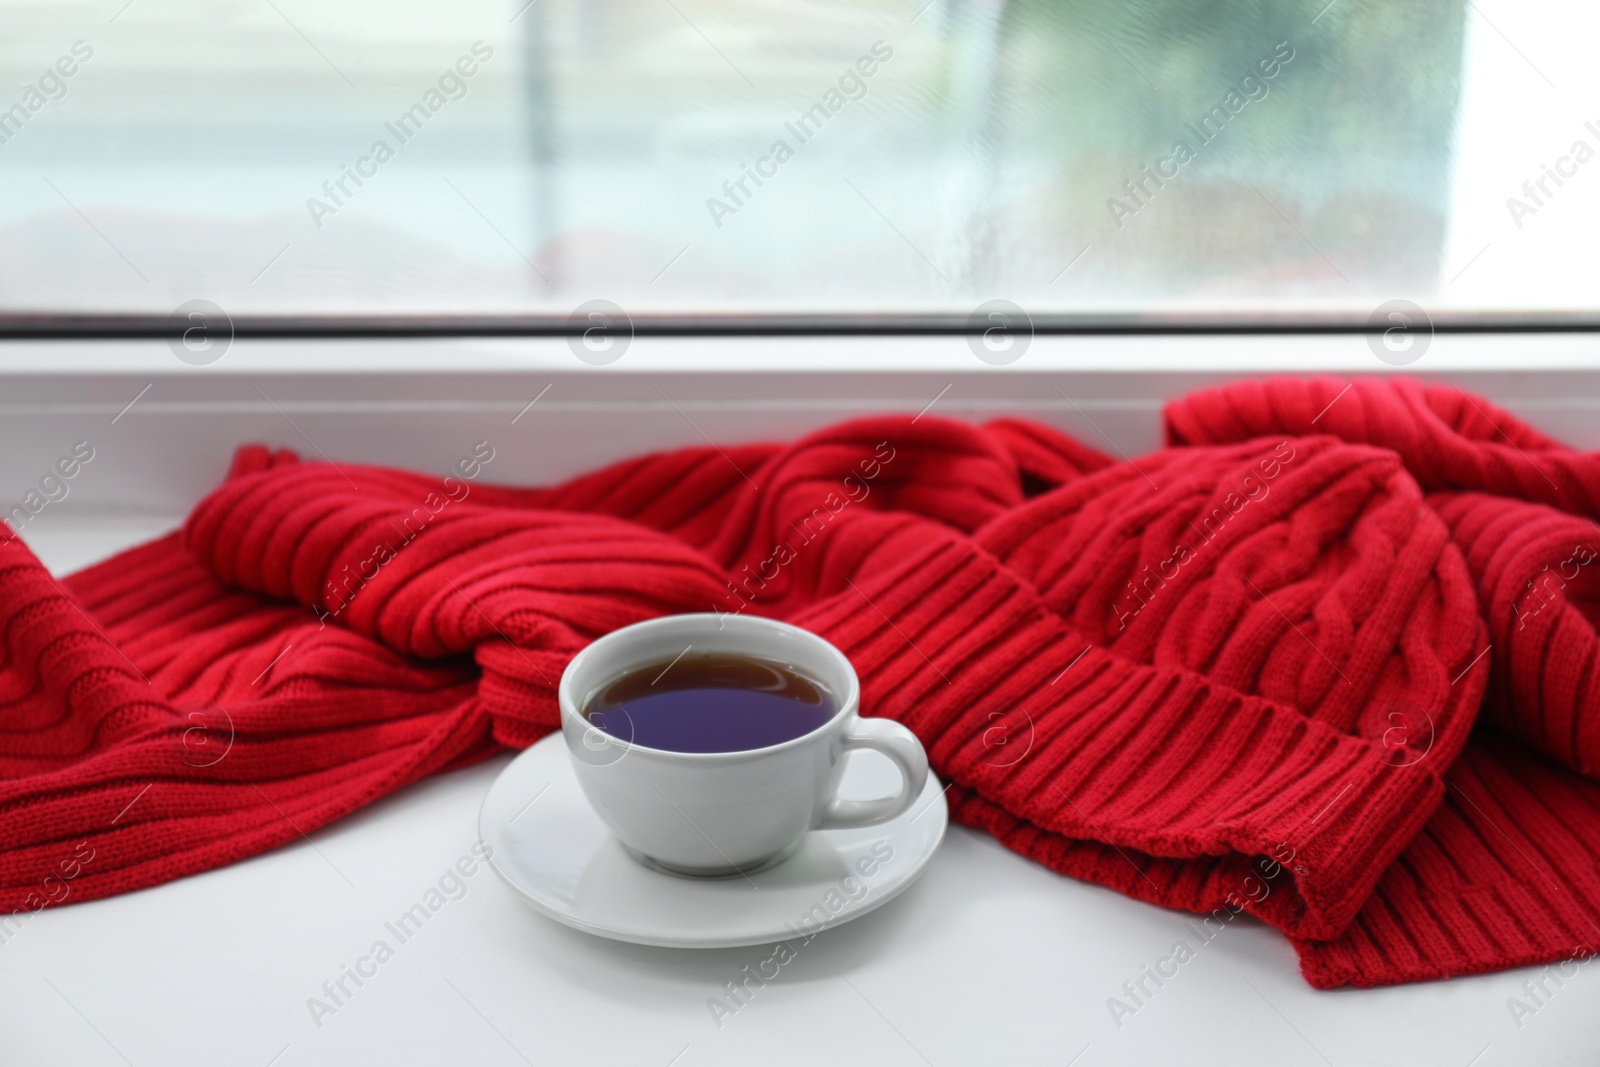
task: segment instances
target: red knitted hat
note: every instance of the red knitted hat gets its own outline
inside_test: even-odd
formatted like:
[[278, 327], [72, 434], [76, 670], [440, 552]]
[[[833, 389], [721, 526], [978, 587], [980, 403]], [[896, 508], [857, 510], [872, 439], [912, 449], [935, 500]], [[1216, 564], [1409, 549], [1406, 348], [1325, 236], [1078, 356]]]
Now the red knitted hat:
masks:
[[1600, 500], [1600, 456], [1573, 452], [1485, 401], [1454, 388], [1395, 378], [1357, 381], [1277, 379], [1200, 392], [1167, 408], [1168, 433], [1174, 444], [1211, 444], [1266, 434], [1324, 432], [1394, 450], [1424, 489], [1466, 562], [1490, 641], [1483, 659], [1492, 665], [1484, 719], [1463, 755], [1448, 771], [1446, 800], [1383, 878], [1354, 923], [1335, 942], [1300, 946], [1307, 976], [1319, 986], [1436, 977], [1589, 956], [1600, 946], [1600, 787], [1593, 781], [1600, 766], [1600, 687], [1590, 684], [1600, 659], [1594, 599], [1600, 585], [1595, 566], [1600, 535], [1593, 520]]

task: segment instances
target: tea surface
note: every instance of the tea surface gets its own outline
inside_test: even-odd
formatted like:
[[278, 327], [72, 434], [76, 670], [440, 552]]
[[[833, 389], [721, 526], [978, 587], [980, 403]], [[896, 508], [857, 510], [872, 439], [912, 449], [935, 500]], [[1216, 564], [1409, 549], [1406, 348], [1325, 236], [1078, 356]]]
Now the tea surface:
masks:
[[593, 696], [584, 710], [584, 717], [599, 730], [646, 747], [689, 753], [742, 751], [770, 746], [807, 734], [829, 721], [838, 709], [833, 696], [819, 683], [781, 663], [731, 654], [689, 652], [676, 660], [666, 659], [632, 669], [611, 682]]

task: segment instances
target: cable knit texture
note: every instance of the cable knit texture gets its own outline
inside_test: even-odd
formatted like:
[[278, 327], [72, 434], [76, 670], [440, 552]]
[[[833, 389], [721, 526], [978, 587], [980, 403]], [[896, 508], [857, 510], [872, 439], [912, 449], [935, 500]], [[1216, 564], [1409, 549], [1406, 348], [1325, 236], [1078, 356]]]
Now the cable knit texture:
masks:
[[1053, 869], [1221, 923], [1246, 910], [1288, 934], [1314, 986], [1389, 984], [1561, 960], [1600, 946], [1600, 657], [1597, 652], [1600, 461], [1551, 441], [1478, 398], [1404, 381], [1270, 380], [1196, 394], [1168, 408], [1169, 449], [1121, 464], [1045, 426], [880, 417], [846, 423], [790, 444], [682, 450], [630, 460], [552, 488], [513, 489], [242, 448], [226, 483], [199, 504], [183, 529], [57, 583], [15, 537], [1, 545], [0, 940], [13, 935], [31, 910], [159, 884], [286, 843], [427, 775], [535, 741], [558, 726], [556, 684], [569, 657], [599, 634], [675, 611], [751, 612], [786, 619], [834, 641], [862, 675], [864, 713], [901, 720], [924, 740], [958, 818]]

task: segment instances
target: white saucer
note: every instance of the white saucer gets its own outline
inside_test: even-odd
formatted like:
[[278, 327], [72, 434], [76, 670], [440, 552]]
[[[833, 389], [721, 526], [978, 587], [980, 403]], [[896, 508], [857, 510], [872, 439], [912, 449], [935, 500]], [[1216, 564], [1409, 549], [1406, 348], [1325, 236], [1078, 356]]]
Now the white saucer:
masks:
[[[715, 879], [686, 878], [651, 869], [629, 857], [589, 805], [573, 774], [563, 736], [557, 731], [515, 758], [491, 785], [480, 812], [479, 831], [495, 869], [535, 910], [571, 927], [615, 940], [664, 947], [711, 948], [773, 944], [837, 926], [881, 906], [909, 887], [927, 866], [946, 832], [948, 814], [942, 786], [931, 773], [922, 794], [907, 812], [885, 824], [861, 829], [812, 831], [786, 860], [761, 872]], [[840, 795], [854, 800], [893, 794], [900, 780], [891, 762], [875, 752], [849, 753]]]

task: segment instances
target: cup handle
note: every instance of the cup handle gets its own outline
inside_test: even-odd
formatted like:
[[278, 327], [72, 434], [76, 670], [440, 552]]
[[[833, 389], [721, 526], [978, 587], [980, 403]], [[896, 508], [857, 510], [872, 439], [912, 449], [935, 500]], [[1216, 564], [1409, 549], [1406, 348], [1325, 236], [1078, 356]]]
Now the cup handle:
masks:
[[856, 719], [843, 738], [843, 750], [865, 748], [880, 752], [896, 763], [902, 778], [902, 787], [897, 795], [869, 800], [844, 800], [835, 796], [829, 802], [816, 829], [831, 829], [863, 827], [884, 823], [898, 816], [908, 809], [924, 789], [928, 772], [927, 756], [921, 744], [911, 731], [899, 723], [883, 718]]

